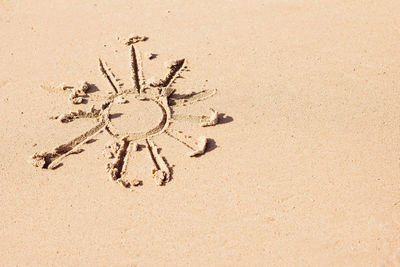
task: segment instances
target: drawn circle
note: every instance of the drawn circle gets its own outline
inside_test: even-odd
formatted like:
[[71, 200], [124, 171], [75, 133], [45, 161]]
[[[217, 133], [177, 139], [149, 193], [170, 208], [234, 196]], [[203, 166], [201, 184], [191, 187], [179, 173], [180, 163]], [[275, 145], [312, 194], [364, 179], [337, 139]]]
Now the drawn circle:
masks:
[[111, 107], [110, 112], [109, 118], [114, 130], [118, 132], [118, 134], [138, 134], [152, 132], [156, 129], [162, 124], [165, 114], [163, 107], [154, 101], [150, 100], [138, 100], [135, 96], [131, 94], [127, 94], [122, 97], [129, 102], [122, 104], [118, 104], [117, 100], [115, 100]]

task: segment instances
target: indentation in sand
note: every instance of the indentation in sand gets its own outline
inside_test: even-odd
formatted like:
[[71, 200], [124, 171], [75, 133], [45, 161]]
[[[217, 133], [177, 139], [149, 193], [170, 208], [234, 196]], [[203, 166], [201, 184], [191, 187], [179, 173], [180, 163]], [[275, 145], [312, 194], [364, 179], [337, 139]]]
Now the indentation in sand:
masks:
[[[204, 154], [206, 150], [208, 138], [204, 136], [196, 138], [175, 129], [173, 121], [185, 121], [195, 123], [203, 127], [216, 125], [218, 121], [218, 113], [211, 108], [208, 115], [195, 116], [187, 114], [176, 114], [172, 115], [174, 106], [185, 105], [204, 100], [214, 95], [217, 90], [205, 90], [188, 94], [175, 93], [175, 89], [172, 87], [176, 80], [187, 68], [185, 59], [169, 61], [165, 63], [167, 70], [165, 77], [156, 81], [148, 82], [144, 77], [141, 57], [137, 56], [134, 43], [145, 41], [147, 37], [134, 36], [122, 42], [130, 47], [130, 66], [132, 83], [130, 88], [123, 85], [104, 61], [99, 58], [99, 68], [112, 90], [111, 95], [104, 97], [95, 96], [95, 99], [103, 99], [103, 104], [97, 109], [94, 105], [89, 111], [77, 110], [50, 117], [64, 123], [69, 123], [77, 119], [89, 118], [96, 120], [95, 125], [89, 131], [85, 132], [74, 139], [49, 151], [35, 153], [30, 160], [34, 166], [49, 169], [54, 169], [60, 165], [63, 158], [82, 151], [81, 147], [96, 135], [102, 132], [108, 133], [112, 139], [105, 147], [103, 154], [108, 161], [106, 171], [110, 178], [127, 188], [142, 185], [142, 180], [127, 176], [127, 166], [132, 153], [138, 153], [139, 147], [145, 147], [153, 166], [152, 173], [153, 179], [157, 185], [163, 185], [171, 180], [171, 172], [166, 160], [161, 155], [152, 137], [163, 134], [169, 136], [188, 147], [190, 151], [186, 154], [192, 157]], [[75, 104], [83, 103], [83, 98], [91, 97], [86, 94], [91, 85], [85, 81], [78, 89], [72, 88], [69, 99]], [[61, 90], [69, 89], [62, 85]]]

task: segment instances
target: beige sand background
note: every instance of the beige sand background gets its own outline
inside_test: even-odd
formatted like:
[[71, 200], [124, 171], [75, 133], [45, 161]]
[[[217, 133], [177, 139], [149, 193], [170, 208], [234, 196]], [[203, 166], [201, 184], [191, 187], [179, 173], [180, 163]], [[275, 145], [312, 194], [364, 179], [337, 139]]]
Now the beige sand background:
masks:
[[[0, 262], [2, 266], [52, 265], [65, 266], [261, 266], [392, 266], [400, 263], [399, 99], [400, 77], [400, 3], [396, 0], [340, 0], [197, 1], [21, 1], [1, 0], [0, 5], [0, 189]], [[194, 136], [205, 135], [215, 140], [216, 147], [198, 159], [186, 157], [187, 148], [163, 135], [155, 140], [174, 169], [173, 180], [164, 187], [157, 187], [143, 171], [144, 185], [131, 191], [108, 180], [104, 170], [105, 161], [101, 154], [107, 135], [101, 135], [80, 154], [66, 158], [62, 167], [53, 171], [33, 168], [27, 161], [34, 152], [49, 149], [76, 136], [93, 125], [91, 120], [81, 120], [65, 125], [47, 118], [77, 107], [69, 103], [65, 94], [43, 90], [40, 85], [56, 85], [62, 82], [75, 87], [81, 79], [96, 84], [99, 95], [110, 89], [98, 71], [98, 56], [105, 58], [116, 73], [128, 72], [128, 49], [115, 40], [117, 36], [127, 37], [133, 34], [146, 35], [150, 40], [137, 46], [139, 50], [156, 53], [160, 56], [144, 66], [148, 75], [161, 75], [163, 60], [186, 57], [191, 71], [177, 83], [177, 88], [184, 91], [218, 88], [218, 94], [209, 100], [186, 107], [188, 113], [200, 114], [211, 106], [233, 118], [215, 127], [203, 128], [187, 125], [185, 130]], [[91, 108], [89, 103], [78, 108]], [[145, 167], [147, 159], [139, 159]]]

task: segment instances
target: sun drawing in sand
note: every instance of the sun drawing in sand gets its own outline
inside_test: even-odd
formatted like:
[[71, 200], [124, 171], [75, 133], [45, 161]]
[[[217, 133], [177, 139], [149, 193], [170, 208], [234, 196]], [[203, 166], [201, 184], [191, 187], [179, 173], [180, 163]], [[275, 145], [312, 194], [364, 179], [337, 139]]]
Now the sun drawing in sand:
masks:
[[[106, 166], [107, 173], [111, 179], [128, 188], [142, 184], [142, 180], [134, 179], [127, 179], [126, 175], [130, 152], [137, 151], [139, 147], [145, 147], [153, 165], [152, 174], [154, 181], [159, 185], [163, 185], [171, 179], [170, 167], [167, 162], [160, 154], [158, 149], [153, 140], [154, 136], [165, 134], [182, 143], [190, 149], [189, 156], [193, 157], [205, 153], [208, 139], [203, 136], [196, 139], [173, 128], [174, 121], [184, 120], [196, 123], [203, 127], [216, 125], [218, 121], [218, 113], [211, 108], [208, 116], [179, 115], [174, 113], [173, 108], [177, 106], [187, 105], [208, 98], [215, 94], [217, 90], [205, 90], [188, 94], [176, 94], [172, 86], [181, 73], [186, 70], [185, 59], [178, 60], [170, 62], [165, 78], [152, 83], [145, 80], [143, 73], [142, 62], [136, 53], [134, 45], [130, 43], [130, 66], [132, 82], [132, 87], [124, 89], [123, 84], [118, 84], [118, 80], [106, 63], [99, 59], [99, 67], [102, 74], [112, 88], [112, 94], [105, 96], [102, 104], [98, 109], [93, 106], [90, 111], [79, 110], [74, 112], [65, 113], [52, 118], [65, 123], [82, 118], [92, 118], [96, 120], [96, 125], [90, 129], [69, 142], [60, 145], [48, 152], [37, 152], [32, 157], [32, 165], [46, 169], [54, 169], [61, 165], [61, 161], [67, 156], [83, 151], [82, 146], [88, 143], [96, 135], [103, 132], [109, 134], [113, 139], [106, 144], [103, 154], [109, 161]], [[141, 103], [145, 105], [151, 104], [157, 107], [160, 118], [157, 125], [149, 130], [137, 132], [130, 132], [122, 127], [115, 125], [114, 120], [113, 108], [119, 105], [140, 105]], [[82, 102], [82, 97], [88, 97], [87, 91], [91, 84], [84, 83], [80, 89], [74, 90], [69, 99], [77, 105]], [[127, 101], [131, 97], [136, 101]], [[119, 117], [125, 114], [118, 114]]]

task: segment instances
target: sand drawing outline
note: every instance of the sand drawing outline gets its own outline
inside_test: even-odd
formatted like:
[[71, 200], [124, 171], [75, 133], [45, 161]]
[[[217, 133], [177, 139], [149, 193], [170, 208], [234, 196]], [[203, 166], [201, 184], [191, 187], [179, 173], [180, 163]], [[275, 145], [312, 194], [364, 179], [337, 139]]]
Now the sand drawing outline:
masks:
[[[164, 78], [157, 81], [148, 82], [145, 78], [143, 72], [143, 65], [141, 59], [137, 54], [134, 46], [136, 42], [148, 40], [144, 38], [132, 38], [123, 44], [130, 48], [130, 69], [131, 87], [125, 89], [105, 62], [99, 57], [99, 69], [112, 90], [111, 94], [102, 98], [103, 104], [98, 109], [94, 106], [88, 111], [79, 110], [50, 117], [64, 123], [68, 123], [81, 118], [89, 118], [97, 120], [95, 126], [68, 142], [60, 145], [49, 151], [34, 153], [31, 158], [31, 163], [36, 167], [47, 169], [55, 169], [60, 166], [63, 159], [72, 154], [83, 152], [82, 146], [88, 143], [94, 137], [103, 132], [107, 133], [114, 139], [105, 145], [103, 154], [109, 161], [106, 165], [106, 172], [110, 178], [127, 188], [140, 185], [142, 181], [137, 179], [129, 180], [125, 179], [129, 159], [131, 154], [143, 146], [147, 149], [149, 157], [153, 165], [152, 174], [154, 180], [157, 185], [164, 185], [171, 180], [171, 169], [164, 157], [160, 155], [159, 150], [153, 140], [154, 136], [165, 134], [183, 144], [189, 149], [188, 156], [192, 157], [204, 154], [209, 140], [206, 136], [201, 136], [195, 139], [174, 128], [172, 124], [176, 121], [183, 121], [195, 123], [202, 127], [215, 126], [218, 122], [218, 112], [210, 108], [210, 114], [198, 116], [190, 115], [181, 115], [173, 113], [173, 107], [185, 105], [204, 100], [214, 95], [216, 90], [204, 90], [187, 94], [177, 94], [172, 87], [176, 80], [187, 68], [185, 59], [170, 61], [167, 65], [168, 70]], [[124, 98], [130, 94], [140, 101], [151, 101], [159, 107], [162, 113], [162, 117], [154, 128], [141, 132], [124, 132], [113, 124], [110, 110], [113, 105], [129, 104]], [[73, 89], [69, 99], [73, 104], [81, 104], [83, 97], [87, 97], [87, 92], [90, 87], [90, 83], [84, 82], [79, 89]]]

